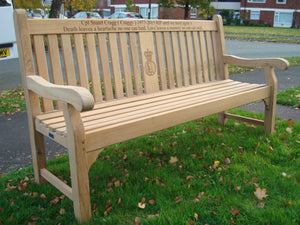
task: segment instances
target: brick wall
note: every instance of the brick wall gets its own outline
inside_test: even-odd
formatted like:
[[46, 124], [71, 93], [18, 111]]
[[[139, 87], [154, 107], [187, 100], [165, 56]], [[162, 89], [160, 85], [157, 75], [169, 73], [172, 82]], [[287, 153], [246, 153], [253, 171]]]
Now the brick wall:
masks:
[[260, 23], [263, 24], [268, 24], [268, 26], [273, 26], [274, 20], [274, 11], [261, 11], [260, 14]]
[[249, 0], [241, 0], [241, 7], [245, 7], [262, 8], [269, 8], [286, 9], [300, 9], [300, 1], [298, 0], [286, 0], [286, 4], [279, 4], [275, 3], [278, 1], [274, 0], [266, 0], [266, 3], [252, 3], [247, 1]]

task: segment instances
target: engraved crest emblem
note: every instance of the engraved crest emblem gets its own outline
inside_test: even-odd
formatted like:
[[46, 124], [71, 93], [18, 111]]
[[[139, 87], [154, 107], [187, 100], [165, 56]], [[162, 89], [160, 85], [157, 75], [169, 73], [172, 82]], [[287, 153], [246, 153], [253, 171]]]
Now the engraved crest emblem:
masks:
[[144, 57], [145, 55], [146, 61], [144, 66], [144, 70], [147, 75], [152, 76], [156, 73], [156, 66], [155, 62], [152, 61], [152, 57], [153, 53], [151, 50], [150, 52], [148, 48], [147, 51], [144, 52]]

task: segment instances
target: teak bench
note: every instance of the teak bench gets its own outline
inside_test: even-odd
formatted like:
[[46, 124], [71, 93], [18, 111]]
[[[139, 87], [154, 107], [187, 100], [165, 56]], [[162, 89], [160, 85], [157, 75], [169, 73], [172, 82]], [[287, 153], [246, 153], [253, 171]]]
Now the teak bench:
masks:
[[[212, 21], [192, 20], [120, 20], [42, 19], [44, 20], [28, 19], [25, 10], [16, 10], [14, 15], [22, 76], [28, 116], [35, 181], [41, 183], [48, 181], [73, 201], [76, 220], [88, 221], [91, 216], [90, 194], [88, 173], [90, 167], [104, 147], [186, 122], [217, 113], [219, 122], [224, 125], [226, 118], [236, 119], [264, 126], [265, 133], [271, 133], [274, 129], [277, 83], [273, 68], [288, 69], [288, 62], [283, 59], [244, 59], [226, 54], [223, 26], [221, 17], [216, 15]], [[71, 188], [47, 170], [44, 145], [44, 135], [50, 138], [68, 149], [71, 175]], [[237, 82], [229, 79], [227, 64], [265, 68], [266, 84], [253, 84]], [[265, 100], [265, 122], [230, 114], [226, 110], [253, 102], [259, 100]]]

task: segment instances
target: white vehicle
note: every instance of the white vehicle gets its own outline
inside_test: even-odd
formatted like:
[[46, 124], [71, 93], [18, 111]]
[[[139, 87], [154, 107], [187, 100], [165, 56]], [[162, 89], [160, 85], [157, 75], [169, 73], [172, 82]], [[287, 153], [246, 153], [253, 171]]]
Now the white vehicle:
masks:
[[13, 5], [12, 1], [8, 0], [0, 0], [0, 53], [0, 60], [10, 59], [19, 57], [18, 56], [17, 47], [15, 33], [13, 17]]

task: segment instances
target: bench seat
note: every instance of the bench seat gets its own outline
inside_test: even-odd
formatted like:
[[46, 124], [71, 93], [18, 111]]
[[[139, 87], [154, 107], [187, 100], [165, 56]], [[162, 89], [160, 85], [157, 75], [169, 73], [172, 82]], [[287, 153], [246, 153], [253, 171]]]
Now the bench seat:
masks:
[[[95, 105], [93, 110], [81, 113], [82, 120], [86, 135], [86, 151], [91, 151], [113, 144], [139, 136], [186, 122], [205, 116], [245, 104], [262, 99], [267, 98], [270, 91], [270, 87], [264, 84], [254, 84], [242, 83], [228, 79], [226, 80], [218, 81], [186, 87], [181, 89], [169, 90], [157, 93], [144, 95], [143, 96], [98, 104]], [[62, 111], [42, 114], [36, 117], [35, 122], [37, 130], [47, 136], [56, 140], [67, 148], [67, 129]], [[118, 130], [119, 135], [114, 135], [117, 131]]]

